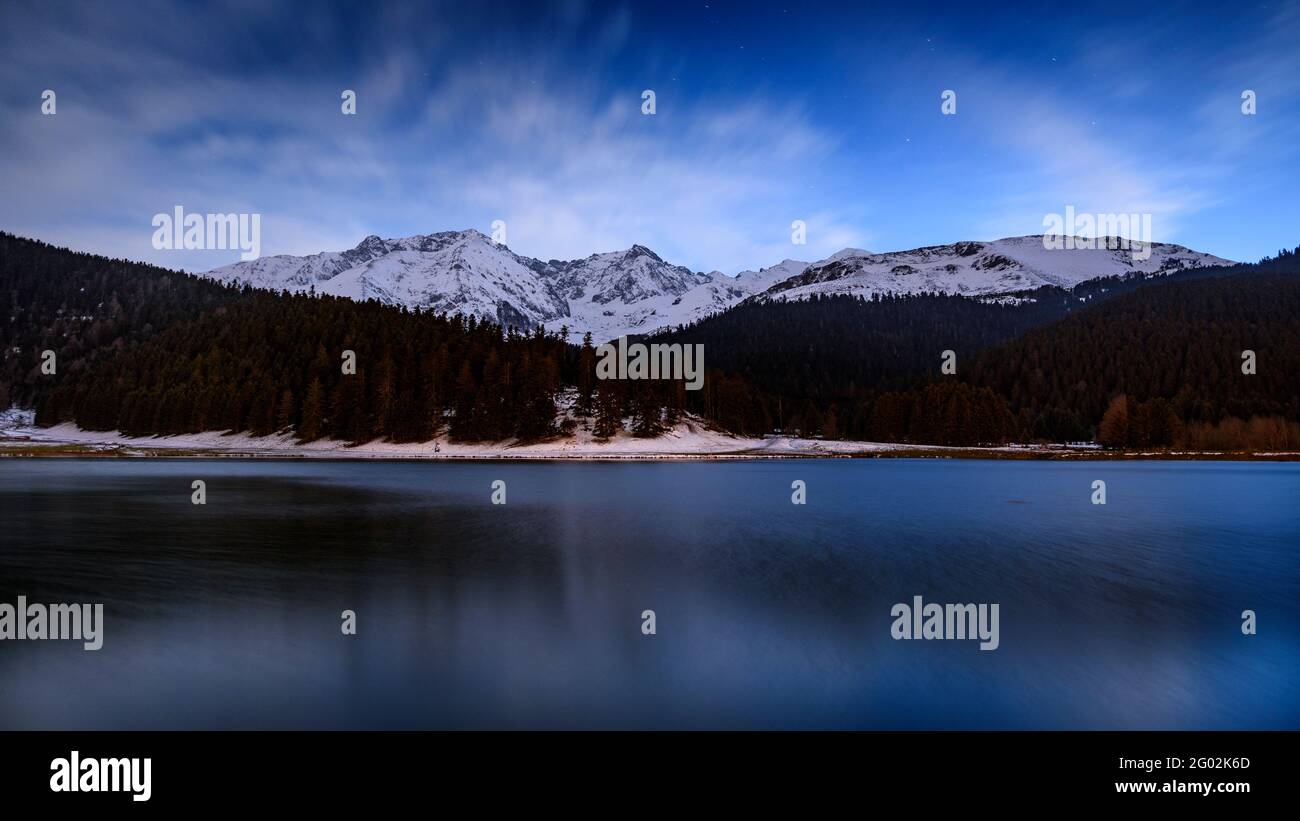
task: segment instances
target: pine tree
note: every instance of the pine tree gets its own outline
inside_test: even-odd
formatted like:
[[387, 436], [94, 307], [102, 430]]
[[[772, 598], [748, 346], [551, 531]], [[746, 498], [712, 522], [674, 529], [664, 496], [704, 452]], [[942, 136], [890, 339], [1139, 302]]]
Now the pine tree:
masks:
[[393, 412], [395, 401], [395, 379], [393, 359], [389, 353], [381, 357], [374, 371], [373, 378], [368, 380], [371, 391], [371, 395], [368, 402], [372, 423], [370, 432], [377, 437], [391, 436], [394, 421]]
[[1097, 439], [1101, 444], [1107, 447], [1117, 448], [1127, 446], [1129, 438], [1129, 424], [1128, 401], [1127, 396], [1121, 393], [1112, 399], [1103, 416], [1098, 430]]
[[658, 383], [654, 381], [640, 381], [633, 389], [633, 412], [632, 431], [635, 436], [646, 438], [653, 438], [663, 432], [662, 416], [662, 403], [658, 395]]
[[463, 441], [474, 441], [481, 438], [475, 425], [475, 408], [478, 385], [468, 360], [462, 360], [455, 390], [454, 413], [451, 423], [451, 438]]
[[593, 411], [593, 396], [595, 377], [595, 350], [592, 343], [592, 335], [590, 331], [584, 334], [578, 361], [578, 387], [576, 413], [581, 416], [590, 416]]
[[286, 388], [281, 394], [276, 423], [277, 430], [283, 431], [294, 427], [296, 419], [296, 411], [293, 394], [290, 389]]
[[299, 440], [305, 442], [312, 441], [319, 438], [325, 429], [324, 408], [324, 389], [320, 378], [313, 378], [308, 388], [302, 407], [302, 418], [297, 430]]
[[599, 380], [596, 390], [595, 409], [595, 420], [593, 426], [593, 433], [598, 438], [607, 439], [621, 431], [623, 424], [623, 399], [620, 379]]

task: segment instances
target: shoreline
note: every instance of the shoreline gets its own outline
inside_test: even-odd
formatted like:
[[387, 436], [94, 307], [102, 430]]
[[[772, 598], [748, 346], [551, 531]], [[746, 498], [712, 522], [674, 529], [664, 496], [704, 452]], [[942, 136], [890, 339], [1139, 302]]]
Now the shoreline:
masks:
[[0, 452], [0, 460], [13, 459], [141, 459], [178, 461], [200, 459], [248, 461], [391, 462], [418, 462], [441, 463], [470, 462], [708, 462], [731, 461], [784, 461], [840, 459], [854, 460], [877, 459], [963, 459], [975, 461], [1156, 461], [1179, 462], [1206, 461], [1229, 462], [1270, 462], [1283, 463], [1300, 461], [1300, 454], [1205, 453], [1173, 455], [1148, 453], [1144, 454], [1108, 453], [1092, 455], [1078, 454], [1051, 454], [939, 453], [904, 451], [875, 454], [814, 454], [780, 455], [741, 452], [730, 454], [675, 454], [559, 456], [555, 455], [409, 456], [349, 456], [345, 455], [309, 456], [304, 454], [221, 451], [143, 450], [129, 453], [112, 450], [67, 450], [56, 452], [2, 448]]
[[580, 462], [786, 460], [848, 458], [1098, 461], [1300, 461], [1300, 452], [1174, 451], [1106, 450], [1096, 446], [1016, 444], [992, 447], [965, 447], [770, 437], [755, 439], [735, 436], [705, 427], [695, 420], [687, 420], [655, 439], [638, 439], [625, 433], [603, 442], [581, 432], [543, 442], [474, 444], [453, 443], [441, 438], [422, 443], [395, 444], [378, 440], [356, 446], [328, 439], [298, 444], [288, 432], [259, 437], [218, 431], [189, 435], [129, 437], [117, 432], [85, 431], [68, 424], [45, 428], [23, 426], [0, 430], [0, 458], [112, 458], [371, 461], [575, 461]]

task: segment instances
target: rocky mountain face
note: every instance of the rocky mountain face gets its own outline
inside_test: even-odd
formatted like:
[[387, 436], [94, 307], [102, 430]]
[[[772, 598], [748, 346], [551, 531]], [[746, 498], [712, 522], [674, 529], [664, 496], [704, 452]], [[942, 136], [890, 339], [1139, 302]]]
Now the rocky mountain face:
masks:
[[302, 256], [271, 256], [218, 268], [205, 276], [275, 290], [305, 291], [378, 301], [443, 313], [471, 315], [527, 330], [568, 328], [574, 340], [590, 331], [598, 343], [625, 334], [644, 334], [704, 318], [746, 300], [804, 299], [817, 294], [951, 293], [975, 296], [997, 296], [1051, 284], [1067, 287], [1098, 277], [1137, 272], [1153, 276], [1196, 267], [1229, 264], [1227, 260], [1175, 245], [1152, 243], [1149, 257], [1107, 247], [1047, 250], [1040, 235], [985, 242], [964, 242], [882, 254], [849, 248], [814, 264], [789, 259], [765, 269], [729, 276], [719, 272], [701, 273], [667, 262], [644, 245], [576, 260], [543, 261], [517, 254], [474, 229], [392, 239], [368, 236], [353, 249]]
[[1098, 247], [1047, 249], [1040, 234], [982, 242], [969, 241], [897, 252], [879, 253], [848, 249], [766, 289], [760, 299], [803, 299], [818, 294], [851, 294], [863, 296], [889, 293], [900, 294], [925, 292], [977, 296], [996, 296], [1052, 285], [1069, 288], [1091, 279], [1136, 273], [1157, 276], [1187, 269], [1229, 264], [1233, 261], [1170, 244], [1150, 243], [1149, 251], [1106, 247], [1105, 241]]

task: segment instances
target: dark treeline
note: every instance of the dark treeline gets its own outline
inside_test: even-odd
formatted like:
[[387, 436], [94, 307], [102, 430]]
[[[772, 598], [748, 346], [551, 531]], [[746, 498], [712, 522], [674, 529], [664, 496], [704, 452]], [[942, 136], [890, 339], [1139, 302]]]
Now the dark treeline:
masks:
[[[1089, 280], [1069, 290], [1050, 286], [1014, 294], [1009, 299], [985, 302], [960, 296], [929, 294], [864, 298], [845, 295], [821, 296], [798, 302], [748, 302], [690, 325], [657, 334], [648, 341], [704, 343], [708, 367], [741, 382], [730, 386], [727, 393], [744, 392], [747, 400], [765, 405], [746, 417], [728, 416], [728, 427], [756, 432], [786, 423], [785, 409], [800, 417], [810, 407], [823, 416], [832, 406], [852, 408], [887, 391], [911, 391], [937, 372], [940, 350], [954, 350], [965, 362], [978, 353], [1101, 302], [1134, 292], [1155, 282], [1168, 283], [1227, 276], [1259, 266], [1232, 266], [1176, 272], [1157, 280], [1138, 274]], [[703, 411], [711, 395], [704, 394], [691, 404], [691, 410]]]
[[40, 353], [45, 350], [56, 351], [59, 375], [82, 374], [87, 357], [155, 334], [161, 330], [238, 299], [239, 291], [179, 272], [138, 263], [75, 252], [0, 232], [0, 297], [6, 302], [0, 332], [4, 358], [0, 359], [0, 408], [15, 403], [30, 407], [37, 393], [50, 385], [40, 374]]
[[[1275, 417], [1292, 423], [1300, 419], [1300, 275], [1247, 271], [1228, 277], [1157, 283], [1073, 315], [979, 356], [965, 377], [974, 384], [989, 387], [1007, 399], [1012, 410], [1031, 421], [1031, 436], [1058, 441], [1090, 438], [1100, 427], [1109, 407], [1112, 420], [1125, 420], [1101, 432], [1101, 441], [1138, 448], [1179, 444], [1180, 428], [1195, 423], [1216, 425], [1229, 418]], [[1256, 373], [1243, 374], [1243, 351], [1255, 351]], [[1274, 270], [1272, 260], [1263, 269]]]
[[[561, 340], [544, 334], [503, 334], [498, 326], [469, 319], [423, 315], [373, 303], [330, 297], [289, 296], [251, 290], [238, 301], [96, 357], [85, 376], [63, 380], [37, 395], [36, 409], [42, 424], [72, 419], [87, 429], [169, 434], [228, 429], [262, 435], [293, 427], [304, 441], [324, 436], [359, 443], [378, 437], [397, 442], [425, 441], [440, 433], [446, 420], [452, 436], [464, 440], [544, 437], [553, 432], [561, 370], [568, 348]], [[355, 373], [343, 373], [345, 351], [355, 353]]]
[[[1155, 279], [1133, 276], [1090, 281], [1068, 292], [1050, 288], [1020, 296], [1034, 300], [1010, 305], [986, 304], [958, 297], [821, 298], [799, 303], [749, 304], [662, 336], [663, 340], [703, 343], [710, 368], [709, 390], [686, 404], [733, 430], [756, 434], [774, 429], [824, 437], [955, 445], [1021, 441], [1074, 441], [1095, 439], [1123, 447], [1254, 448], [1289, 440], [1280, 431], [1295, 431], [1300, 393], [1300, 346], [1294, 317], [1300, 316], [1300, 258], [1294, 250], [1256, 264], [1194, 270]], [[939, 370], [941, 350], [957, 353], [957, 376], [942, 376]], [[1260, 359], [1256, 374], [1243, 375], [1241, 353], [1252, 349]], [[1106, 427], [1102, 418], [1117, 399]]]
[[[262, 434], [293, 428], [304, 441], [324, 436], [356, 442], [382, 437], [397, 441], [426, 441], [448, 423], [450, 435], [465, 440], [544, 437], [555, 431], [555, 397], [566, 374], [573, 380], [577, 352], [556, 337], [539, 333], [522, 335], [471, 319], [414, 313], [396, 307], [339, 298], [281, 294], [225, 286], [185, 274], [60, 249], [3, 234], [0, 238], [0, 275], [9, 303], [9, 320], [3, 327], [4, 356], [0, 399], [35, 407], [40, 425], [72, 420], [86, 429], [168, 434], [227, 429]], [[41, 374], [40, 352], [49, 349], [58, 356], [55, 375]], [[343, 374], [343, 351], [355, 352], [355, 374]]]
[[[71, 251], [0, 233], [0, 283], [8, 302], [7, 320], [0, 328], [0, 402], [36, 408], [39, 425], [71, 421], [89, 430], [121, 430], [130, 434], [175, 434], [214, 430], [246, 431], [259, 435], [292, 429], [302, 441], [325, 437], [357, 443], [381, 438], [396, 442], [426, 441], [441, 433], [461, 441], [537, 440], [557, 433], [557, 398], [565, 387], [575, 388], [579, 410], [603, 437], [625, 430], [652, 437], [677, 420], [686, 402], [682, 384], [671, 382], [597, 382], [592, 342], [578, 348], [540, 330], [526, 335], [472, 318], [437, 316], [373, 302], [239, 288], [174, 271]], [[41, 373], [41, 351], [56, 353], [56, 374]], [[344, 351], [355, 354], [355, 373], [343, 373]]]
[[[941, 350], [952, 350], [965, 357], [1065, 315], [1082, 304], [1078, 298], [1058, 288], [1043, 288], [1007, 305], [948, 295], [880, 296], [823, 296], [800, 302], [746, 303], [724, 313], [655, 337], [652, 342], [702, 343], [710, 370], [705, 391], [688, 395], [686, 409], [703, 414], [730, 430], [753, 435], [776, 430], [824, 437], [965, 444], [1001, 441], [1015, 432], [1006, 409], [991, 392], [975, 390], [959, 383], [924, 386], [923, 374], [938, 373]], [[935, 414], [941, 410], [952, 415], [950, 426]]]
[[[746, 436], [779, 431], [809, 436], [954, 445], [1093, 439], [1124, 447], [1295, 448], [1300, 437], [1300, 283], [1293, 251], [1255, 265], [1181, 273], [1155, 282], [1133, 277], [1089, 282], [1071, 292], [1046, 287], [1013, 304], [985, 303], [955, 296], [825, 297], [797, 303], [749, 304], [648, 341], [704, 344], [707, 369], [703, 390], [687, 391], [681, 381], [597, 381], [591, 340], [577, 348], [541, 331], [524, 334], [472, 319], [437, 316], [371, 302], [238, 288], [146, 265], [81, 254], [0, 233], [0, 281], [9, 307], [0, 330], [0, 403], [35, 407], [40, 425], [72, 420], [85, 428], [141, 434], [233, 430], [262, 434], [292, 429], [300, 439], [425, 441], [442, 432], [462, 441], [545, 438], [557, 432], [558, 398], [575, 396], [575, 412], [603, 438], [624, 430], [654, 437], [689, 411]], [[943, 350], [957, 353], [957, 376], [939, 374]], [[56, 352], [57, 374], [42, 375], [40, 353]], [[1257, 353], [1257, 374], [1243, 375], [1241, 352]], [[343, 351], [355, 352], [355, 374], [343, 374]]]
[[653, 341], [703, 343], [709, 366], [743, 377], [758, 390], [774, 395], [807, 399], [822, 405], [853, 400], [869, 392], [911, 385], [916, 374], [937, 366], [940, 350], [952, 349], [969, 355], [1066, 315], [1079, 301], [1060, 289], [1044, 289], [1033, 294], [1035, 301], [1015, 304], [987, 303], [952, 295], [877, 296], [866, 298], [845, 295], [817, 296], [801, 302], [750, 302], [696, 323], [655, 337]]

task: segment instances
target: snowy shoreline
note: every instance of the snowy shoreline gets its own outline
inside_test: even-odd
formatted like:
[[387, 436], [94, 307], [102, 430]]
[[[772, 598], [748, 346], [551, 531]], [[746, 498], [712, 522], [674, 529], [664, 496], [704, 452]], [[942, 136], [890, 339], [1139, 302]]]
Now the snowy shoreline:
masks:
[[597, 440], [589, 431], [578, 429], [571, 435], [540, 442], [454, 443], [443, 436], [427, 442], [397, 444], [378, 440], [359, 445], [328, 439], [299, 444], [291, 432], [255, 437], [248, 434], [212, 431], [194, 434], [131, 437], [118, 432], [85, 431], [70, 423], [43, 428], [27, 423], [0, 428], [0, 455], [19, 450], [24, 455], [93, 455], [158, 456], [172, 453], [188, 455], [281, 458], [466, 460], [471, 459], [577, 459], [581, 460], [680, 459], [833, 456], [888, 452], [913, 446], [876, 443], [832, 442], [782, 437], [765, 439], [739, 437], [709, 428], [692, 418], [651, 439], [637, 438], [623, 431], [606, 441]]
[[597, 440], [588, 429], [577, 428], [572, 434], [541, 442], [453, 443], [444, 436], [427, 442], [399, 444], [377, 440], [361, 445], [326, 439], [301, 444], [289, 432], [257, 437], [248, 434], [213, 431], [170, 436], [128, 436], [118, 432], [85, 431], [70, 423], [44, 428], [35, 426], [32, 412], [12, 409], [0, 413], [0, 457], [59, 458], [88, 456], [152, 458], [231, 458], [369, 460], [552, 460], [605, 461], [646, 460], [703, 460], [884, 457], [1016, 459], [1300, 459], [1300, 453], [1144, 452], [1106, 451], [1091, 445], [1009, 445], [994, 447], [964, 447], [809, 439], [780, 436], [753, 438], [736, 436], [710, 428], [697, 419], [689, 417], [656, 438], [644, 439], [622, 432], [608, 440]]

